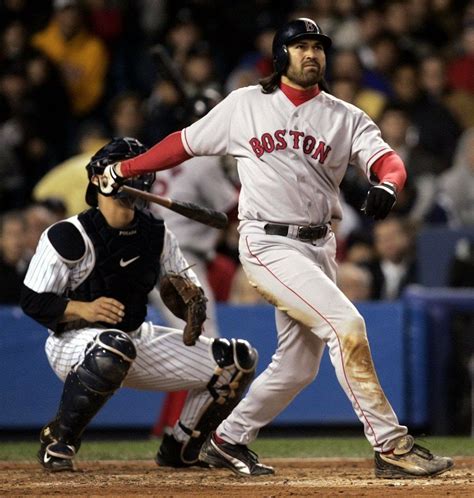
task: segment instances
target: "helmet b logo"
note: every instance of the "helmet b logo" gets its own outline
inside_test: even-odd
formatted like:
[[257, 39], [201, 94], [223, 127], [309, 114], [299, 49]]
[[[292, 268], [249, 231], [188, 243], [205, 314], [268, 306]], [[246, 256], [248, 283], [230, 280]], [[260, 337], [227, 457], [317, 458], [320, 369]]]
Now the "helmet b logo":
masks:
[[307, 32], [312, 32], [316, 31], [316, 25], [312, 22], [308, 20], [304, 20], [305, 26]]

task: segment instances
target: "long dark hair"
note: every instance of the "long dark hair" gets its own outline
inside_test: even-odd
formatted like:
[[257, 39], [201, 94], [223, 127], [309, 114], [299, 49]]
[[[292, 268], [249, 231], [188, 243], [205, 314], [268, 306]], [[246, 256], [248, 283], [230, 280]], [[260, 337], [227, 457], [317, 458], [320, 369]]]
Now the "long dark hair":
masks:
[[259, 83], [262, 87], [262, 93], [266, 94], [270, 94], [280, 87], [279, 86], [281, 78], [281, 74], [275, 71], [270, 75], [266, 77], [259, 80]]
[[[281, 73], [277, 72], [273, 72], [272, 74], [267, 77], [260, 79], [259, 83], [262, 87], [262, 93], [267, 94], [272, 94], [275, 90], [279, 88], [280, 83], [281, 79]], [[330, 93], [329, 85], [328, 84], [324, 77], [318, 83], [320, 89], [326, 93]]]

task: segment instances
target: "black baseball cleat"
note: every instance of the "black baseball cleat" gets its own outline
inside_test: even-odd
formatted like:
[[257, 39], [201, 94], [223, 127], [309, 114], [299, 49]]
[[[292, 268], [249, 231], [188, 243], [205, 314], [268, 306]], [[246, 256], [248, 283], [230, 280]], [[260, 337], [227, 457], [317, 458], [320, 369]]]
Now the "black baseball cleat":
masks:
[[202, 446], [199, 456], [199, 460], [208, 464], [212, 467], [224, 467], [228, 468], [238, 475], [249, 476], [261, 476], [274, 474], [274, 468], [260, 463], [256, 454], [245, 445], [236, 444], [236, 445], [225, 442], [217, 442], [212, 432]]
[[388, 453], [375, 453], [375, 474], [377, 478], [394, 479], [400, 479], [419, 478], [436, 476], [445, 472], [454, 466], [453, 459], [446, 457], [441, 457], [434, 455], [427, 449], [416, 444], [412, 435], [406, 435], [399, 439], [393, 451]]
[[38, 452], [37, 457], [39, 462], [43, 468], [51, 472], [70, 471], [75, 471], [74, 461], [75, 453], [74, 447], [61, 442], [53, 442], [49, 444], [41, 444], [40, 450]]
[[64, 443], [58, 441], [53, 435], [53, 429], [54, 423], [49, 423], [41, 429], [40, 438], [41, 445], [37, 454], [37, 458], [42, 467], [50, 472], [69, 471], [74, 471], [75, 468], [73, 459], [77, 450], [73, 446], [69, 446]]
[[189, 461], [184, 458], [183, 443], [178, 442], [172, 434], [164, 434], [160, 447], [155, 457], [155, 461], [159, 467], [163, 467], [184, 468], [193, 466], [208, 467], [208, 465], [198, 460], [196, 455], [195, 459]]

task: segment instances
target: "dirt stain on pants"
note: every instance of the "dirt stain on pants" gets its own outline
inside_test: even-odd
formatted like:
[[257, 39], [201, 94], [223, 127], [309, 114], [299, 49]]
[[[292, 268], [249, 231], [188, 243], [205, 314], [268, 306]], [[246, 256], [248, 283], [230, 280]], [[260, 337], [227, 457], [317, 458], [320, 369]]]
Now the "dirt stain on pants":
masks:
[[380, 411], [390, 411], [390, 406], [379, 382], [374, 366], [366, 334], [359, 332], [354, 332], [343, 335], [342, 340], [342, 354], [346, 370], [350, 378], [357, 382], [358, 387], [366, 394], [369, 399], [373, 400], [373, 408]]

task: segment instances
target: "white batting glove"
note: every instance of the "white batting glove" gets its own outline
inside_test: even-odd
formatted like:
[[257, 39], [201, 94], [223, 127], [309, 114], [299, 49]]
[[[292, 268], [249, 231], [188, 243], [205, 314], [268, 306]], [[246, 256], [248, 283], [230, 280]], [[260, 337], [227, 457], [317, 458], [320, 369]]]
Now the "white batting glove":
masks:
[[105, 167], [104, 171], [101, 176], [99, 182], [99, 190], [102, 195], [107, 196], [111, 196], [117, 194], [125, 180], [125, 178], [121, 177], [116, 171], [115, 166], [120, 163], [115, 163]]

